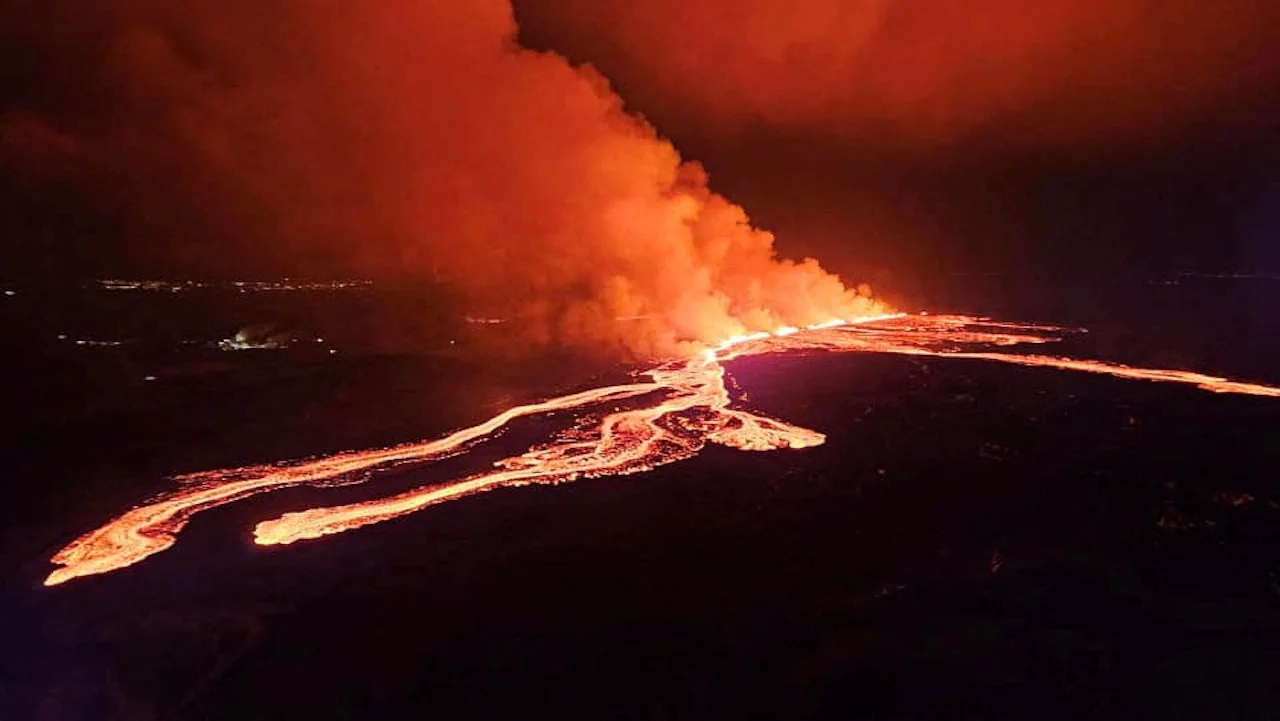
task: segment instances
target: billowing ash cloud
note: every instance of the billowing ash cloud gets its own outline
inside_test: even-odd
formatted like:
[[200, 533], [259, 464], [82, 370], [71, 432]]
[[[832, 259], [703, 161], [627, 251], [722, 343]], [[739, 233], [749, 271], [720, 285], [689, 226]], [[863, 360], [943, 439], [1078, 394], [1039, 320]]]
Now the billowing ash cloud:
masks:
[[685, 339], [715, 340], [739, 332], [821, 321], [866, 311], [872, 303], [812, 262], [776, 261], [770, 234], [752, 228], [742, 208], [709, 191], [705, 174], [643, 121], [627, 113], [603, 76], [588, 68], [575, 68], [560, 56], [520, 49], [508, 0], [370, 0], [358, 3], [321, 0], [120, 0], [70, 12], [38, 8], [24, 21], [60, 82], [81, 86], [71, 99], [29, 88], [30, 106], [8, 116], [9, 158], [32, 164], [72, 163], [110, 199], [151, 258], [192, 266], [344, 267], [354, 273], [447, 279], [463, 287], [471, 307], [513, 316], [534, 340], [620, 348], [640, 354], [667, 353]]
[[1275, 102], [1280, 78], [1280, 4], [1269, 0], [844, 0], [636, 0], [627, 3], [590, 0], [524, 0], [527, 15], [577, 54], [592, 58], [625, 89], [630, 99], [660, 114], [679, 115], [709, 131], [730, 132], [757, 125], [807, 133], [823, 132], [856, 142], [898, 143], [913, 148], [991, 141], [1005, 150], [1160, 143], [1205, 126], [1257, 122], [1257, 110]]

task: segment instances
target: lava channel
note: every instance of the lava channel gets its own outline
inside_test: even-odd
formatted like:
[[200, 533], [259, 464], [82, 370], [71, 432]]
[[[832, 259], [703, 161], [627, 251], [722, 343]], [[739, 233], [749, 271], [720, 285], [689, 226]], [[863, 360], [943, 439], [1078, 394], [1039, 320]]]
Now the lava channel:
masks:
[[583, 419], [604, 405], [628, 401], [640, 407], [611, 411], [592, 427], [577, 427], [523, 453], [500, 461], [490, 471], [374, 500], [291, 512], [256, 524], [253, 540], [260, 545], [284, 544], [335, 534], [409, 514], [432, 505], [505, 486], [567, 482], [584, 478], [640, 472], [696, 456], [710, 442], [750, 451], [813, 447], [824, 443], [824, 434], [732, 406], [724, 381], [724, 361], [742, 356], [805, 350], [899, 354], [981, 360], [1109, 375], [1129, 379], [1188, 384], [1213, 392], [1280, 397], [1280, 388], [1181, 370], [1147, 369], [1100, 361], [998, 351], [988, 349], [1047, 344], [1059, 340], [1067, 328], [1004, 322], [962, 315], [893, 315], [841, 320], [732, 338], [692, 359], [662, 365], [647, 372], [648, 381], [597, 388], [509, 409], [486, 421], [436, 440], [363, 451], [346, 452], [311, 460], [214, 471], [180, 477], [178, 488], [123, 514], [71, 542], [50, 560], [57, 566], [44, 581], [47, 586], [128, 567], [173, 546], [184, 527], [196, 513], [267, 492], [300, 485], [319, 486], [367, 481], [371, 472], [409, 463], [421, 464], [466, 451], [517, 418], [560, 411], [578, 411]]

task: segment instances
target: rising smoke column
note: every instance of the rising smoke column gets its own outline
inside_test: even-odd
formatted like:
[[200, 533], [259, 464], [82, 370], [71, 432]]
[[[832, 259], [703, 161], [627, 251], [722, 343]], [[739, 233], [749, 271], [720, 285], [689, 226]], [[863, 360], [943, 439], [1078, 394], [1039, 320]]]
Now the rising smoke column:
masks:
[[1273, 111], [1280, 80], [1280, 4], [1266, 0], [810, 0], [804, 3], [787, 0], [524, 0], [519, 4], [536, 39], [546, 38], [596, 62], [623, 87], [631, 101], [714, 137], [760, 128], [882, 147], [891, 144], [915, 153], [926, 148], [988, 143], [1004, 153], [1105, 147], [1124, 149], [1210, 128], [1275, 122]]
[[718, 341], [730, 335], [874, 312], [868, 291], [851, 290], [814, 263], [776, 260], [771, 235], [752, 227], [743, 209], [709, 190], [706, 176], [642, 119], [628, 112], [603, 76], [554, 54], [521, 49], [508, 0], [372, 0], [354, 3], [313, 0], [125, 0], [84, 8], [80, 15], [30, 8], [20, 20], [66, 43], [59, 64], [88, 88], [71, 107], [37, 94], [23, 114], [70, 138], [75, 158], [126, 217], [146, 256], [178, 268], [338, 268], [348, 272], [441, 279], [461, 286], [470, 306], [510, 317], [527, 341], [572, 343], [645, 355], [671, 354], [688, 340]]

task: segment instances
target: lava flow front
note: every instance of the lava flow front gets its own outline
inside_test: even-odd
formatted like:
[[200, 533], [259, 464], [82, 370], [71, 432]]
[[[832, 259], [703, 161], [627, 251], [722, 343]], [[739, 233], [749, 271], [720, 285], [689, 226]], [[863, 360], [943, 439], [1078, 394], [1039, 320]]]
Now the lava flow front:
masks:
[[78, 577], [118, 570], [170, 548], [193, 514], [258, 494], [293, 486], [358, 482], [357, 474], [409, 463], [427, 463], [491, 439], [495, 432], [518, 417], [568, 410], [579, 412], [579, 425], [546, 444], [498, 462], [493, 470], [457, 480], [436, 483], [393, 496], [344, 505], [306, 509], [261, 522], [254, 531], [259, 545], [283, 544], [334, 534], [401, 516], [438, 503], [505, 486], [565, 482], [581, 478], [639, 472], [692, 457], [709, 442], [755, 451], [810, 447], [824, 443], [825, 435], [730, 406], [722, 362], [735, 357], [798, 350], [848, 351], [964, 358], [1105, 374], [1124, 378], [1189, 384], [1215, 392], [1280, 397], [1280, 388], [1178, 370], [1144, 369], [1098, 361], [982, 350], [1056, 341], [1065, 329], [968, 317], [895, 314], [829, 322], [733, 338], [688, 360], [662, 365], [647, 372], [648, 381], [598, 388], [509, 409], [485, 422], [437, 440], [368, 451], [347, 452], [308, 461], [207, 472], [179, 478], [181, 487], [147, 504], [135, 508], [69, 544], [51, 559], [57, 567], [44, 582], [51, 586]]

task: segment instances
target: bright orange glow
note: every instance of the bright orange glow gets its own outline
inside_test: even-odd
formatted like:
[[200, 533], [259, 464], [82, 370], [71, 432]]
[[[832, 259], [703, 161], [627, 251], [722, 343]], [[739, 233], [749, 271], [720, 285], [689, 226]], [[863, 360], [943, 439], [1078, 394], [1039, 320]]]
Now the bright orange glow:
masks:
[[52, 562], [66, 567], [54, 570], [46, 580], [46, 585], [54, 585], [79, 576], [102, 573], [131, 565], [172, 546], [178, 534], [194, 514], [266, 491], [303, 484], [317, 484], [375, 467], [385, 467], [405, 462], [419, 462], [444, 457], [497, 430], [518, 417], [630, 397], [657, 390], [657, 384], [641, 383], [595, 389], [542, 402], [511, 408], [481, 424], [461, 430], [439, 440], [368, 451], [349, 452], [289, 465], [264, 465], [194, 474], [177, 478], [184, 487], [147, 505], [138, 507], [76, 540], [53, 557]]
[[[587, 58], [628, 91], [628, 99], [660, 115], [691, 119], [709, 137], [733, 135], [760, 125], [797, 136], [834, 135], [855, 142], [899, 140], [904, 147], [972, 142], [976, 132], [999, 132], [1001, 148], [1126, 146], [1212, 121], [1229, 121], [1251, 92], [1274, 86], [1280, 76], [1280, 56], [1272, 50], [1280, 9], [1276, 3], [1245, 0], [1173, 3], [1148, 0], [908, 0], [806, 0], [645, 0], [641, 2], [602, 2], [598, 0], [545, 0], [531, 3], [554, 21], [556, 42]], [[1246, 62], [1250, 73], [1231, 83], [1228, 79]]]
[[[695, 456], [709, 442], [754, 451], [819, 446], [825, 435], [730, 406], [722, 362], [740, 356], [800, 350], [873, 352], [984, 360], [1111, 375], [1122, 378], [1190, 384], [1214, 392], [1280, 397], [1280, 388], [1179, 370], [1145, 369], [1098, 361], [977, 350], [973, 349], [1054, 342], [1062, 328], [999, 322], [974, 317], [894, 314], [817, 323], [802, 329], [783, 327], [773, 332], [734, 336], [681, 362], [662, 365], [648, 372], [649, 381], [599, 388], [509, 409], [487, 421], [435, 441], [340, 454], [296, 463], [215, 471], [182, 477], [183, 487], [124, 514], [71, 543], [51, 559], [59, 567], [46, 578], [46, 586], [124, 568], [169, 548], [190, 518], [198, 512], [265, 492], [292, 486], [358, 482], [352, 475], [403, 464], [429, 462], [481, 443], [514, 418], [563, 410], [580, 411], [579, 425], [548, 443], [497, 463], [495, 470], [453, 481], [438, 483], [389, 497], [339, 506], [312, 508], [258, 523], [254, 540], [261, 545], [283, 544], [334, 534], [402, 516], [432, 505], [504, 486], [566, 482], [584, 478], [640, 472]], [[603, 413], [608, 412], [597, 423], [587, 423], [591, 409]]]

